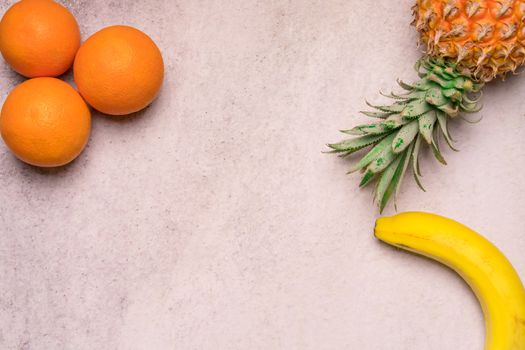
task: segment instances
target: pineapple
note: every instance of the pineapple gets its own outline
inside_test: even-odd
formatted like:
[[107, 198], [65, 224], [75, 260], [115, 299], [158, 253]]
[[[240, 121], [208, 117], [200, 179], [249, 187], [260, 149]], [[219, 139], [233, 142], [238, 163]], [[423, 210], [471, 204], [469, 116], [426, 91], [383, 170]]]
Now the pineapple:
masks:
[[428, 145], [439, 162], [447, 165], [441, 153], [438, 139], [442, 138], [453, 149], [452, 140], [448, 131], [448, 123], [462, 114], [477, 112], [481, 108], [478, 103], [483, 85], [496, 77], [504, 78], [507, 73], [513, 72], [525, 62], [525, 0], [417, 0], [413, 10], [415, 19], [413, 23], [420, 34], [420, 41], [426, 48], [425, 55], [415, 65], [421, 80], [413, 84], [397, 81], [405, 93], [385, 95], [393, 101], [387, 105], [369, 105], [374, 111], [361, 112], [367, 116], [378, 119], [375, 123], [360, 125], [342, 132], [353, 137], [340, 142], [328, 145], [334, 153], [346, 156], [369, 147], [368, 152], [350, 169], [350, 173], [360, 171], [364, 174], [359, 186], [363, 187], [375, 181], [375, 200], [382, 212], [389, 200], [398, 194], [403, 178], [410, 166], [417, 184], [424, 190], [420, 182], [419, 153], [423, 144]]
[[525, 0], [419, 0], [413, 9], [415, 17], [414, 24], [421, 35], [421, 41], [427, 46], [427, 54], [433, 57], [447, 58], [457, 62], [462, 72], [469, 74], [480, 80], [487, 82], [498, 76], [503, 76], [509, 72], [513, 72], [525, 62]]

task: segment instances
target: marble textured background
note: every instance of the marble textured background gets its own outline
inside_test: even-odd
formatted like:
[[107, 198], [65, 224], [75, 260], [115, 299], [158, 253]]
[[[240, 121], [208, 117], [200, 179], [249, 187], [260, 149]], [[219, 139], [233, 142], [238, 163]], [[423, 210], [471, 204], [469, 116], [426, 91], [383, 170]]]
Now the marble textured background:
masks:
[[[344, 175], [349, 162], [322, 153], [326, 142], [339, 140], [338, 130], [365, 119], [356, 113], [365, 107], [364, 98], [379, 102], [378, 89], [391, 90], [397, 77], [415, 79], [412, 65], [419, 56], [414, 29], [410, 27], [412, 1], [302, 0], [80, 0], [63, 2], [78, 18], [84, 38], [107, 25], [128, 23], [145, 31], [161, 46], [166, 64], [166, 80], [160, 97], [150, 108], [127, 119], [117, 120], [95, 113], [90, 145], [77, 161], [63, 169], [41, 170], [20, 163], [0, 144], [0, 348], [30, 350], [79, 349], [240, 349], [481, 350], [484, 331], [481, 311], [473, 294], [455, 274], [432, 262], [396, 250], [375, 241], [371, 233], [377, 213], [371, 202], [370, 190], [357, 190], [357, 177]], [[411, 181], [406, 181], [398, 209], [431, 211], [455, 218], [485, 234], [505, 252], [525, 279], [525, 206], [523, 173], [525, 169], [525, 76], [492, 84], [485, 90], [483, 121], [475, 126], [457, 122], [453, 128], [461, 153], [445, 152], [449, 165], [443, 168], [426, 153], [423, 163], [427, 193], [421, 193]], [[3, 63], [0, 67], [0, 102], [21, 79]], [[2, 14], [14, 1], [10, 0], [0, 2]]]

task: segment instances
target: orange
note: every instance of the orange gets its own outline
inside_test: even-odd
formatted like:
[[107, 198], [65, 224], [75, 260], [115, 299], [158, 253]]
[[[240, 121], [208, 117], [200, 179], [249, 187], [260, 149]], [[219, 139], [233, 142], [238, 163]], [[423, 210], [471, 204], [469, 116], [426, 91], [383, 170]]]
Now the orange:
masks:
[[159, 49], [149, 36], [134, 28], [126, 26], [112, 26], [103, 29], [94, 34], [83, 43], [76, 56], [74, 64], [74, 79], [80, 93], [90, 105], [101, 112], [112, 115], [124, 115], [139, 111], [149, 105], [157, 96], [163, 81], [164, 67], [163, 60]]
[[81, 152], [87, 143], [90, 133], [91, 117], [89, 109], [78, 92], [66, 83], [55, 78], [34, 78], [26, 81], [15, 88], [7, 97], [0, 114], [0, 133], [6, 144], [15, 155], [23, 161], [36, 166], [47, 167], [52, 167], [64, 165], [75, 159]]
[[74, 60], [75, 55], [80, 45], [80, 34], [77, 22], [71, 13], [64, 7], [50, 0], [22, 0], [11, 7], [5, 14], [0, 22], [0, 51], [7, 63], [17, 72], [27, 77], [59, 76], [70, 68]]

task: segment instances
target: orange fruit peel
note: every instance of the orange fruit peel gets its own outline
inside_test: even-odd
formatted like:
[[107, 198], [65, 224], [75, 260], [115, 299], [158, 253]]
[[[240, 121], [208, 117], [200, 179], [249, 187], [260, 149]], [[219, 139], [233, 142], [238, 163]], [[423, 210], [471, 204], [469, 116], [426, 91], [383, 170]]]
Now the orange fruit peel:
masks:
[[126, 115], [139, 111], [146, 107], [157, 97], [163, 81], [164, 69], [163, 59], [159, 49], [149, 36], [137, 29], [127, 26], [112, 26], [103, 29], [94, 34], [83, 43], [76, 56], [74, 64], [74, 79], [80, 93], [91, 106], [103, 113], [113, 115]]
[[2, 108], [0, 116], [0, 132], [4, 141], [11, 151], [21, 160], [29, 164], [42, 167], [53, 167], [65, 165], [75, 159], [85, 147], [89, 138], [91, 125], [91, 115], [88, 107], [78, 92], [68, 84], [56, 78], [34, 78], [26, 81], [15, 88], [8, 96]]
[[11, 6], [0, 21], [0, 51], [6, 62], [18, 73], [28, 78], [41, 77], [56, 77], [66, 72], [73, 63], [75, 55], [80, 45], [80, 33], [78, 25], [73, 15], [63, 6], [53, 1], [47, 0], [23, 0]]

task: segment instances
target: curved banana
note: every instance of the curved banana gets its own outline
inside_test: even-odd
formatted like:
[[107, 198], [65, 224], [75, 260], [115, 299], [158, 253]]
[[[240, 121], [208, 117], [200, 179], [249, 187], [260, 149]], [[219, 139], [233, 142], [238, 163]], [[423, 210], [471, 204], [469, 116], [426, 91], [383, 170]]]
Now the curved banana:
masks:
[[413, 212], [401, 214], [391, 217], [377, 219], [375, 233], [377, 238], [391, 245], [432, 258], [448, 266], [461, 275], [474, 291], [480, 302], [485, 316], [486, 331], [485, 350], [525, 350], [525, 290], [516, 271], [502, 253], [492, 244], [480, 235], [460, 223], [437, 215]]

